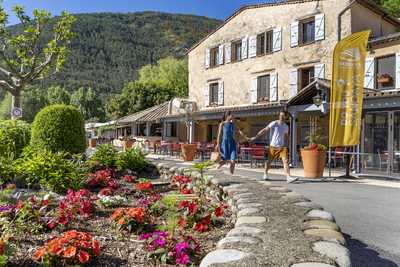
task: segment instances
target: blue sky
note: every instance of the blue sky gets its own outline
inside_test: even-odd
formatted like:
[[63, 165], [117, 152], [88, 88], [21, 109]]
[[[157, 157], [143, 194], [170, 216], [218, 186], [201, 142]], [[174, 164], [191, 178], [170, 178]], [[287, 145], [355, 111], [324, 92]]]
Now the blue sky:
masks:
[[[45, 9], [56, 15], [65, 10], [71, 13], [111, 12], [129, 12], [149, 10], [176, 13], [192, 14], [206, 16], [220, 19], [224, 19], [231, 14], [242, 5], [267, 2], [272, 0], [3, 0], [3, 5], [7, 11], [11, 11], [11, 7], [17, 4], [24, 6], [29, 14], [34, 8]], [[15, 17], [9, 16], [10, 24], [15, 24], [17, 21]]]

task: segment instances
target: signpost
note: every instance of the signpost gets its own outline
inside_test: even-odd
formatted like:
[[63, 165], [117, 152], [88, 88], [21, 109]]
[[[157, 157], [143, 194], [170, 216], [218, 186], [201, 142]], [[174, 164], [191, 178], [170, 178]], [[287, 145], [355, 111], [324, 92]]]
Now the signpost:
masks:
[[22, 109], [17, 107], [14, 107], [11, 111], [11, 117], [15, 119], [21, 118], [22, 116]]

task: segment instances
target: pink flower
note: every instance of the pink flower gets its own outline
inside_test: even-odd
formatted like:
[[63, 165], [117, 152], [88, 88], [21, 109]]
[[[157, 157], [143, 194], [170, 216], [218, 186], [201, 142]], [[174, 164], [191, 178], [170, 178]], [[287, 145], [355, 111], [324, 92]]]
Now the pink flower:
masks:
[[176, 256], [176, 264], [179, 265], [188, 265], [190, 263], [190, 259], [188, 255], [185, 253], [183, 253]]

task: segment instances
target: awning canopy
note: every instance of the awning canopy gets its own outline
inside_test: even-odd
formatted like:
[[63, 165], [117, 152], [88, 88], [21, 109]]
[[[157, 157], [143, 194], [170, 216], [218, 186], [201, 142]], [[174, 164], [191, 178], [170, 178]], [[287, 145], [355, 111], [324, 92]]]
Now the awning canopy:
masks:
[[128, 124], [136, 122], [136, 123], [153, 122], [160, 122], [160, 119], [168, 115], [170, 101], [158, 105], [154, 106], [144, 110], [128, 115], [117, 120], [117, 124], [119, 125], [124, 124]]
[[287, 104], [288, 108], [290, 106], [313, 104], [313, 97], [317, 95], [319, 90], [324, 90], [327, 94], [330, 88], [330, 80], [322, 79], [317, 79], [304, 88], [294, 96], [288, 100]]
[[[213, 107], [207, 108], [193, 113], [192, 118], [197, 121], [202, 120], [220, 120], [225, 112], [229, 111], [233, 113], [236, 117], [240, 118], [247, 117], [261, 116], [276, 115], [285, 107], [284, 103], [262, 103], [264, 104], [242, 105], [229, 106]], [[185, 114], [180, 115], [173, 115], [165, 116], [162, 120], [167, 122], [180, 121], [185, 121]]]

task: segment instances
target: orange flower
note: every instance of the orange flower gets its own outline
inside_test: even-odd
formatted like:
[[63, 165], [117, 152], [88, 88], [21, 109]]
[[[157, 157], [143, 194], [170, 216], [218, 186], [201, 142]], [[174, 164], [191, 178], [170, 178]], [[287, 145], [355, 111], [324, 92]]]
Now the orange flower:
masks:
[[52, 244], [49, 248], [49, 253], [55, 255], [60, 255], [62, 251], [62, 247], [59, 243], [56, 243]]
[[117, 223], [120, 225], [124, 225], [125, 224], [125, 220], [126, 219], [123, 218], [119, 219]]
[[144, 222], [144, 209], [140, 207], [141, 208], [129, 208], [126, 212], [126, 213], [130, 218], [134, 218], [137, 222], [142, 223]]
[[76, 247], [72, 246], [67, 247], [64, 251], [64, 252], [63, 256], [69, 258], [71, 258], [75, 256], [76, 254]]
[[33, 256], [33, 260], [38, 261], [40, 261], [44, 256], [46, 252], [46, 247], [42, 246], [44, 247], [41, 247], [35, 252]]
[[118, 210], [117, 208], [111, 216], [111, 219], [114, 220], [115, 220], [123, 215], [123, 210], [122, 208], [118, 208]]
[[97, 256], [101, 255], [100, 254], [100, 245], [99, 241], [94, 239], [92, 243], [93, 249], [94, 254]]
[[79, 235], [79, 233], [75, 230], [71, 230], [66, 232], [63, 234], [63, 237], [71, 239], [74, 239], [78, 237]]
[[86, 251], [81, 250], [79, 253], [79, 259], [80, 263], [84, 264], [89, 261], [90, 256], [89, 255]]

